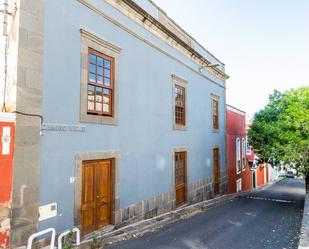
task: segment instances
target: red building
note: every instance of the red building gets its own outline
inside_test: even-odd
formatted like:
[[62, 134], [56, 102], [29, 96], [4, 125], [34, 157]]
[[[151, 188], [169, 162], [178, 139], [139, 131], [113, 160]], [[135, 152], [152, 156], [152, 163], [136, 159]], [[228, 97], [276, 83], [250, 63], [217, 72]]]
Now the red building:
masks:
[[0, 113], [0, 248], [9, 248], [10, 215], [12, 192], [12, 183], [13, 165], [14, 143], [15, 119], [12, 114], [4, 113]]
[[228, 189], [229, 193], [233, 193], [252, 189], [252, 174], [247, 158], [246, 128], [246, 116], [245, 112], [231, 106], [227, 105], [227, 125], [226, 129], [227, 137], [227, 154], [228, 176]]
[[[252, 173], [252, 186], [253, 188], [260, 187], [267, 183], [269, 181], [268, 170], [268, 164], [265, 163], [265, 164], [258, 163], [258, 159], [255, 155], [253, 149], [250, 147], [252, 146], [247, 146], [246, 151], [246, 155], [247, 161], [251, 167]], [[246, 125], [246, 134], [249, 129], [250, 127], [250, 125]]]

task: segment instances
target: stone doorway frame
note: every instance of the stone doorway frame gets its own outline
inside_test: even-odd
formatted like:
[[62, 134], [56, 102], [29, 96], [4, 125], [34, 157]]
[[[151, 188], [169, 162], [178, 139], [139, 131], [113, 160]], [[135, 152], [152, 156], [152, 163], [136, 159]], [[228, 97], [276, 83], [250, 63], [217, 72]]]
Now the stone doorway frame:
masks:
[[115, 150], [116, 151], [94, 152], [77, 152], [75, 155], [75, 165], [74, 174], [75, 178], [74, 191], [74, 226], [78, 227], [82, 230], [81, 223], [81, 212], [80, 212], [82, 193], [82, 171], [83, 161], [96, 160], [105, 160], [110, 159], [113, 161], [112, 166], [112, 183], [113, 187], [112, 200], [111, 224], [116, 225], [121, 224], [121, 214], [119, 202], [119, 170], [120, 152]]

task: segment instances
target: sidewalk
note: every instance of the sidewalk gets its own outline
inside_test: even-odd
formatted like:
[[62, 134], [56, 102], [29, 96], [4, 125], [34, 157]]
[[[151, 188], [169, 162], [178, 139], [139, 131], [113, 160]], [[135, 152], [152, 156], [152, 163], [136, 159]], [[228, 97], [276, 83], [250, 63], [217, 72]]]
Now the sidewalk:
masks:
[[299, 246], [298, 248], [301, 249], [309, 249], [309, 193], [307, 193], [305, 199], [304, 207], [302, 224], [301, 231]]

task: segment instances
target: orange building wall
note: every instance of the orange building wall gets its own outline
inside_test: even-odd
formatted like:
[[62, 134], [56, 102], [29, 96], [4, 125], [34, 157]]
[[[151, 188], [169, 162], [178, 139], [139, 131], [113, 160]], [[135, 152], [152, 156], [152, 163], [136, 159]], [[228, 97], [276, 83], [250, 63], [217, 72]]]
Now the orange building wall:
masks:
[[[8, 214], [11, 206], [12, 188], [13, 161], [14, 149], [14, 140], [15, 124], [12, 122], [0, 122], [0, 191], [0, 212], [3, 214]], [[10, 149], [8, 155], [3, 155], [2, 152], [3, 145], [2, 143], [3, 131], [3, 127], [11, 127], [10, 134], [11, 139], [10, 142]], [[9, 248], [9, 226], [0, 227], [0, 248]]]

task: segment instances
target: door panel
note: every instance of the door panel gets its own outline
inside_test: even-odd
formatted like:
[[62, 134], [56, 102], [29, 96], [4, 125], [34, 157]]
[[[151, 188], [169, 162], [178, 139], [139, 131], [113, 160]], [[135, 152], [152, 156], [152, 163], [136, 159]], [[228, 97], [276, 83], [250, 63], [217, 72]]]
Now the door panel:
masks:
[[214, 191], [214, 195], [220, 194], [219, 193], [219, 180], [220, 174], [219, 157], [219, 150], [220, 149], [217, 148], [213, 149], [213, 181], [214, 187], [213, 185]]
[[111, 197], [111, 176], [110, 171], [111, 165], [110, 161], [101, 161], [97, 163], [96, 170], [96, 178], [98, 179], [95, 181], [101, 184], [97, 184], [97, 197], [96, 195], [97, 201], [97, 216], [98, 226], [101, 226], [100, 227], [105, 225], [110, 224], [110, 219]]
[[175, 182], [176, 202], [176, 206], [178, 206], [184, 204], [186, 201], [186, 181], [187, 183], [186, 174], [186, 152], [176, 152], [175, 155]]
[[95, 230], [103, 226], [111, 223], [111, 205], [112, 201], [111, 194], [111, 181], [112, 183], [111, 174], [111, 160], [104, 160], [100, 161], [89, 161], [83, 162], [82, 185], [82, 193], [81, 216], [81, 221], [83, 229], [83, 234], [86, 234]]
[[94, 182], [95, 172], [95, 163], [91, 162], [88, 162], [83, 164], [82, 183], [82, 197], [81, 212], [81, 216], [83, 227], [83, 233], [87, 233], [95, 229], [95, 215], [96, 201], [94, 195], [95, 186], [94, 188], [95, 180]]

